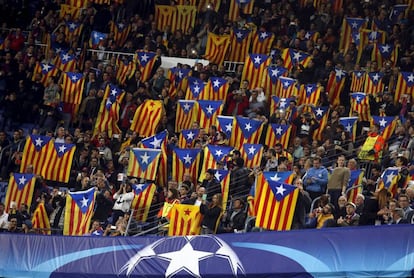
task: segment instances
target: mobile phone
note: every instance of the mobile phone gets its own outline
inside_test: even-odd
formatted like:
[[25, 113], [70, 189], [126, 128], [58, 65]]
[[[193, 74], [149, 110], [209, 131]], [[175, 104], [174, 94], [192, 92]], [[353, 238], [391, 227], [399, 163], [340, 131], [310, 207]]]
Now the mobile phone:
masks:
[[116, 230], [116, 226], [112, 225], [111, 228], [111, 230]]
[[203, 194], [202, 199], [202, 200], [206, 200], [207, 198], [207, 194]]

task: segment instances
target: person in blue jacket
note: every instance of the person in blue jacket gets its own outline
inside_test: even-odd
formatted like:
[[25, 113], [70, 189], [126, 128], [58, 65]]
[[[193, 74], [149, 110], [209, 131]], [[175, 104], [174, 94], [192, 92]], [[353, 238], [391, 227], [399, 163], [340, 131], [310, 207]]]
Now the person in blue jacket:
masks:
[[326, 168], [321, 164], [321, 157], [317, 156], [313, 158], [313, 167], [309, 168], [309, 169], [305, 174], [303, 178], [304, 182], [305, 189], [309, 194], [312, 199], [313, 200], [318, 197], [325, 193], [328, 181], [328, 172]]

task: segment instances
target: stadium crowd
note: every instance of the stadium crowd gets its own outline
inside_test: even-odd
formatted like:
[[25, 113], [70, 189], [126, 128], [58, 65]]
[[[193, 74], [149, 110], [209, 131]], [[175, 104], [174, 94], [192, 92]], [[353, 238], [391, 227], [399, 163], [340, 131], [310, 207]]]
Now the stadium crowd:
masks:
[[[90, 235], [124, 235], [155, 227], [169, 217], [162, 208], [164, 203], [198, 204], [203, 215], [202, 233], [245, 231], [249, 212], [247, 195], [262, 171], [293, 172], [291, 183], [299, 189], [292, 229], [409, 223], [413, 223], [414, 185], [411, 180], [414, 139], [412, 94], [395, 98], [397, 77], [400, 72], [414, 72], [414, 13], [410, 10], [395, 19], [391, 17], [394, 5], [405, 1], [255, 1], [252, 14], [240, 14], [238, 22], [230, 22], [226, 16], [231, 1], [222, 0], [217, 12], [208, 1], [198, 14], [193, 28], [173, 31], [156, 29], [155, 5], [177, 5], [177, 1], [112, 1], [108, 6], [89, 2], [77, 19], [70, 14], [59, 15], [61, 1], [6, 1], [1, 5], [0, 100], [2, 115], [0, 136], [1, 158], [1, 179], [8, 183], [10, 174], [19, 171], [27, 134], [51, 135], [56, 142], [77, 144], [68, 183], [51, 182], [38, 175], [31, 207], [26, 205], [6, 207], [0, 203], [0, 229], [11, 232], [33, 232], [31, 216], [39, 203], [44, 202], [53, 232], [59, 234], [63, 229], [66, 190], [80, 191], [94, 187], [98, 191]], [[193, 66], [177, 64], [179, 68], [191, 68], [193, 76], [206, 82], [212, 77], [224, 77], [230, 84], [224, 104], [223, 115], [260, 119], [266, 124], [287, 124], [293, 127], [287, 148], [280, 144], [266, 146], [259, 167], [247, 168], [239, 150], [234, 150], [218, 167], [231, 170], [228, 206], [222, 208], [220, 183], [215, 176], [215, 169], [209, 169], [198, 181], [187, 175], [180, 183], [171, 178], [171, 156], [180, 136], [175, 130], [177, 103], [185, 98], [186, 92], [173, 90], [174, 83], [167, 76], [168, 69], [160, 67], [163, 57], [199, 59], [206, 53], [207, 30], [220, 35], [231, 33], [232, 28], [251, 28], [253, 26], [276, 35], [271, 50], [273, 64], [282, 65], [282, 49], [290, 48], [312, 54], [312, 59], [306, 66], [294, 65], [287, 75], [301, 84], [317, 83], [326, 88], [331, 74], [337, 67], [347, 72], [344, 87], [336, 104], [323, 89], [316, 106], [330, 107], [327, 122], [318, 141], [312, 136], [321, 123], [309, 105], [304, 105], [297, 99], [290, 99], [289, 108], [271, 107], [269, 94], [264, 87], [253, 88], [242, 77], [243, 63], [231, 72], [222, 65], [197, 63]], [[131, 148], [138, 146], [143, 137], [129, 129], [136, 110], [147, 99], [162, 100], [165, 113], [157, 128], [157, 132], [168, 130], [168, 184], [157, 186], [146, 223], [139, 223], [131, 218], [132, 186], [142, 181], [133, 177], [124, 178]], [[378, 122], [358, 118], [355, 132], [349, 132], [339, 119], [352, 115], [351, 91], [351, 71], [382, 72], [384, 90], [369, 96], [370, 115], [396, 117], [396, 127], [384, 141]], [[43, 85], [41, 74], [35, 71], [37, 62], [54, 63], [58, 48], [79, 56], [75, 71], [86, 76], [81, 105], [76, 114], [61, 99], [63, 73], [48, 78]], [[396, 61], [384, 59], [381, 65], [371, 57], [373, 40], [359, 54], [354, 42], [344, 52], [339, 45], [344, 17], [363, 18], [368, 26], [385, 33], [385, 42], [400, 47]], [[116, 80], [117, 64], [115, 59], [101, 60], [98, 52], [86, 52], [93, 30], [109, 35], [99, 45], [98, 49], [128, 54], [141, 49], [157, 53], [158, 61], [147, 79], [143, 81], [140, 70], [130, 73], [122, 85]], [[108, 84], [117, 84], [126, 92], [119, 111], [119, 126], [123, 134], [110, 137], [107, 132], [94, 132], [95, 122]], [[208, 130], [200, 129], [199, 122], [194, 122], [192, 128], [201, 130], [192, 147], [203, 148], [207, 145], [227, 146], [230, 142], [224, 131], [213, 125]], [[131, 32], [122, 44], [117, 43], [110, 30], [110, 21], [131, 24]], [[351, 171], [363, 168], [359, 192], [352, 198], [347, 196]], [[384, 172], [390, 167], [397, 167], [394, 193], [386, 189]], [[64, 30], [67, 22], [83, 23], [82, 33], [68, 38]], [[313, 41], [305, 36], [308, 30], [319, 33], [319, 37]], [[365, 147], [370, 138], [376, 138], [369, 148]], [[342, 6], [334, 8], [331, 2], [341, 2]], [[49, 33], [52, 41], [43, 43]], [[24, 172], [33, 172], [30, 164]], [[264, 143], [265, 130], [259, 143]]]

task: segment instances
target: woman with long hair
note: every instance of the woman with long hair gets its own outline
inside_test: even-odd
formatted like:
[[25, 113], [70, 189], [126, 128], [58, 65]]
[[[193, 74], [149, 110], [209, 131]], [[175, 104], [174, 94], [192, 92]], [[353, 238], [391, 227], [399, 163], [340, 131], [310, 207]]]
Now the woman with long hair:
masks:
[[374, 193], [372, 197], [365, 200], [364, 206], [363, 210], [361, 214], [359, 225], [375, 225], [383, 221], [383, 215], [387, 212], [387, 208], [388, 202], [391, 196], [391, 195], [386, 188], [382, 188]]
[[212, 202], [208, 204], [206, 200], [203, 200], [201, 205], [200, 207], [200, 211], [204, 216], [204, 217], [201, 224], [202, 228], [201, 230], [201, 234], [214, 234], [216, 229], [216, 225], [220, 216], [222, 212], [222, 195], [220, 194], [215, 194], [212, 198]]

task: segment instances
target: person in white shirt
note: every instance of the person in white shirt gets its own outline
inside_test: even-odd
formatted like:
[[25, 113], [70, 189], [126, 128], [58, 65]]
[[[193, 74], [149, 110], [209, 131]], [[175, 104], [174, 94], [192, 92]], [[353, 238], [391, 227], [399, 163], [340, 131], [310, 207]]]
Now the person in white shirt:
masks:
[[112, 222], [114, 226], [117, 221], [118, 221], [119, 217], [123, 216], [125, 212], [127, 212], [130, 208], [132, 201], [134, 198], [134, 192], [132, 192], [132, 188], [130, 184], [126, 183], [127, 184], [123, 183], [122, 185], [121, 183], [120, 189], [113, 195], [114, 203], [112, 217]]
[[0, 203], [0, 230], [7, 230], [8, 228], [8, 223], [9, 225], [8, 218], [9, 217], [8, 213], [5, 212], [5, 205], [2, 203]]

